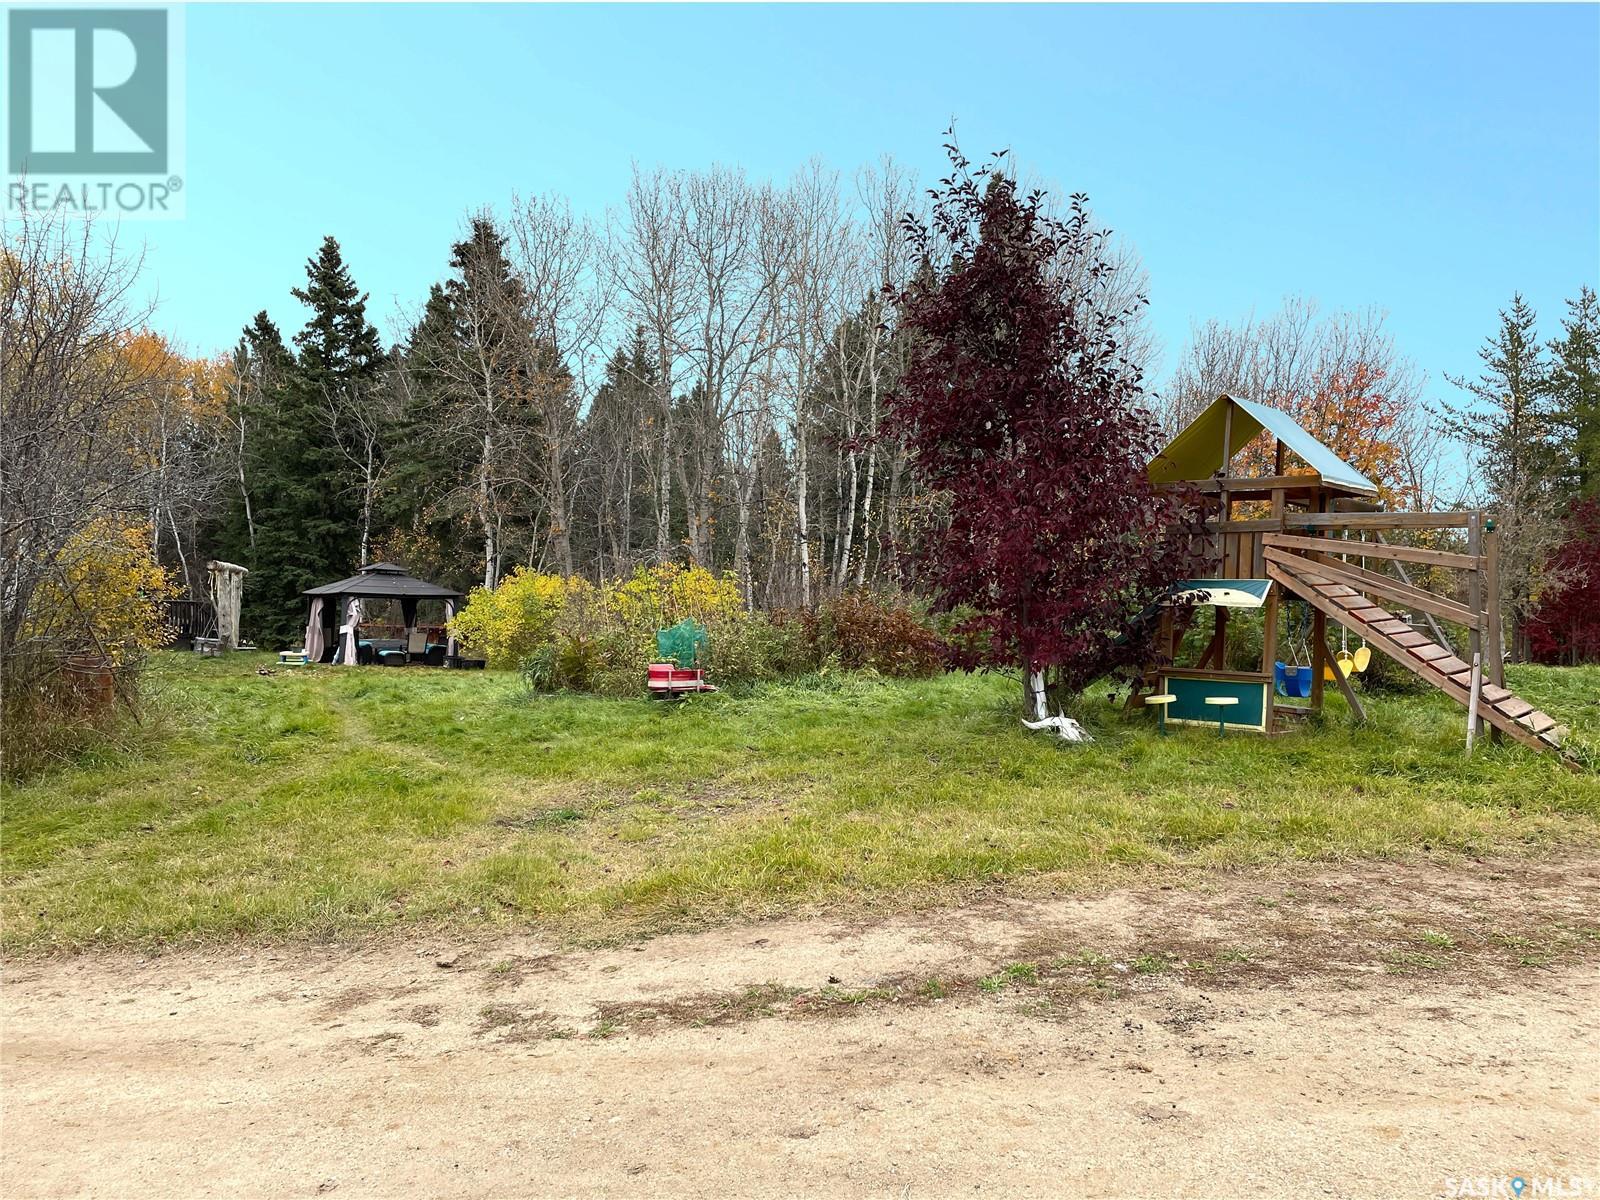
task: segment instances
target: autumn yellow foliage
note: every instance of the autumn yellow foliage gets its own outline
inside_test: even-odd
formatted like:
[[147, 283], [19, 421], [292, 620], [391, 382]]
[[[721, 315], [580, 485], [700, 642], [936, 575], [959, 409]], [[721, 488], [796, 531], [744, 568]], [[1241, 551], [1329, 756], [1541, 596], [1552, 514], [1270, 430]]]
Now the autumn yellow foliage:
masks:
[[483, 656], [494, 667], [520, 668], [555, 643], [624, 645], [646, 659], [656, 631], [690, 617], [716, 632], [746, 619], [745, 603], [732, 574], [717, 575], [704, 569], [671, 563], [638, 568], [632, 575], [597, 586], [578, 576], [566, 577], [519, 568], [492, 590], [475, 589], [450, 628], [469, 653]]
[[171, 642], [173, 633], [164, 620], [161, 602], [177, 592], [171, 576], [152, 556], [148, 528], [140, 523], [105, 516], [92, 522], [69, 540], [54, 570], [44, 580], [31, 602], [24, 637], [108, 658], [113, 665], [126, 665]]

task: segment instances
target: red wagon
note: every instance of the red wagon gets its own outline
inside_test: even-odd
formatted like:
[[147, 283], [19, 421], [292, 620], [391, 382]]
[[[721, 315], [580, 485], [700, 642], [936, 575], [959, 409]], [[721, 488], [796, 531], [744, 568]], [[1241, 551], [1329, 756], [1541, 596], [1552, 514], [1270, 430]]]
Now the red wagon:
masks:
[[668, 662], [649, 664], [647, 676], [647, 686], [652, 697], [658, 699], [674, 699], [693, 693], [714, 692], [718, 689], [705, 682], [703, 670], [698, 668], [680, 668]]

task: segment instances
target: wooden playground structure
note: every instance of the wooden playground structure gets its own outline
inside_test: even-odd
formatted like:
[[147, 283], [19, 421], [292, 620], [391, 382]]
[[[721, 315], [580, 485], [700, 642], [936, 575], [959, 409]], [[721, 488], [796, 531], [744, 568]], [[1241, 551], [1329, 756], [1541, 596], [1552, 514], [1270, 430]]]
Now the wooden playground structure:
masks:
[[[1383, 512], [1377, 487], [1278, 409], [1223, 395], [1183, 430], [1149, 467], [1153, 483], [1198, 489], [1205, 506], [1211, 578], [1185, 581], [1177, 591], [1201, 602], [1164, 606], [1158, 643], [1162, 661], [1149, 667], [1130, 704], [1160, 703], [1166, 720], [1279, 733], [1322, 708], [1327, 684], [1339, 688], [1357, 721], [1365, 718], [1363, 706], [1348, 678], [1352, 656], [1336, 654], [1329, 639], [1329, 620], [1462, 705], [1470, 713], [1469, 740], [1486, 727], [1535, 749], [1561, 754], [1561, 731], [1554, 720], [1505, 688], [1499, 595], [1499, 533], [1481, 511]], [[1264, 609], [1263, 650], [1258, 669], [1229, 669], [1229, 611], [1235, 607]], [[1279, 613], [1287, 596], [1309, 604], [1308, 663], [1280, 664]], [[1215, 631], [1194, 665], [1177, 666], [1178, 650], [1197, 613], [1210, 606], [1216, 612]], [[1234, 459], [1264, 432], [1273, 440], [1271, 475], [1235, 475]], [[1310, 670], [1309, 704], [1283, 702], [1284, 675]], [[1451, 550], [1403, 544], [1419, 531], [1446, 531]], [[1439, 588], [1423, 587], [1413, 572]]]

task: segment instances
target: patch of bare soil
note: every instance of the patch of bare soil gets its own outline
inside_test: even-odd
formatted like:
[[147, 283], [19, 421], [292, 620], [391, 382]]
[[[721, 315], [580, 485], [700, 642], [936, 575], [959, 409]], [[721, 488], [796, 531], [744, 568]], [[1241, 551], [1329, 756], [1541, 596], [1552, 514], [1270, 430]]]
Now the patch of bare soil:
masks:
[[1552, 1178], [1600, 1190], [1600, 860], [1591, 855], [1539, 860], [1395, 865], [1212, 876], [1086, 898], [1009, 900], [879, 921], [782, 920], [574, 953], [529, 937], [28, 960], [8, 972], [0, 998], [4, 1110], [0, 1190], [6, 1196], [862, 1195], [1443, 1196], [1455, 1185]]

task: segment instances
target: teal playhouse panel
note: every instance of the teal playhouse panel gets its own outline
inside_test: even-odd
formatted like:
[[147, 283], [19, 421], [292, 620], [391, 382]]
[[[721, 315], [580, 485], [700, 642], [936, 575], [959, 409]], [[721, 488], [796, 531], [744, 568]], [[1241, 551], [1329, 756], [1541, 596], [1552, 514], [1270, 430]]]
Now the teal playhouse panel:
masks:
[[[1212, 680], [1162, 676], [1162, 690], [1177, 698], [1167, 708], [1167, 722], [1186, 722], [1216, 726], [1220, 719], [1225, 726], [1265, 732], [1270, 709], [1269, 682], [1249, 680]], [[1207, 697], [1235, 697], [1237, 704], [1223, 708], [1205, 704]]]

